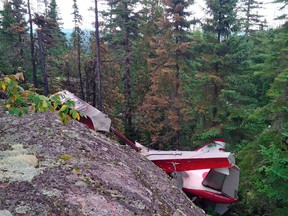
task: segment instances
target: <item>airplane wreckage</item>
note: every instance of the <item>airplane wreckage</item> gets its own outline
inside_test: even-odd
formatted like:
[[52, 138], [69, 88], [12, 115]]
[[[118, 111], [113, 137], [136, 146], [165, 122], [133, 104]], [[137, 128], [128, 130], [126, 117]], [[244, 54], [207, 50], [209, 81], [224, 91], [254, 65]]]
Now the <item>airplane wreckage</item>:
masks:
[[74, 101], [75, 105], [74, 109], [78, 111], [81, 115], [80, 122], [84, 124], [93, 130], [111, 133], [115, 135], [138, 152], [143, 155], [161, 169], [175, 178], [179, 188], [181, 188], [192, 199], [199, 199], [206, 204], [213, 207], [218, 214], [222, 215], [229, 209], [230, 205], [238, 201], [237, 192], [238, 192], [240, 169], [236, 166], [234, 155], [230, 152], [225, 152], [225, 141], [221, 139], [216, 139], [211, 143], [207, 144], [200, 148], [194, 151], [162, 151], [150, 149], [138, 143], [133, 142], [111, 126], [111, 120], [108, 116], [68, 91], [65, 90], [57, 93], [60, 97], [62, 103], [68, 100]]

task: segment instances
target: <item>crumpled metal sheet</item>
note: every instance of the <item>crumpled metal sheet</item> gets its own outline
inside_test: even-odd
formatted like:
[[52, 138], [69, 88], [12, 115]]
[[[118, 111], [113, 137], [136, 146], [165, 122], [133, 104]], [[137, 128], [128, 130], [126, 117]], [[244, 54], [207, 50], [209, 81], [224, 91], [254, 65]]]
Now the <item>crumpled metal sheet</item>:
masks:
[[65, 103], [65, 101], [70, 100], [74, 101], [75, 103], [75, 107], [74, 107], [80, 114], [90, 118], [96, 131], [99, 131], [110, 132], [111, 123], [111, 119], [105, 114], [98, 110], [88, 103], [82, 100], [76, 96], [72, 93], [66, 90], [64, 90], [57, 93], [58, 95], [59, 93], [61, 102]]

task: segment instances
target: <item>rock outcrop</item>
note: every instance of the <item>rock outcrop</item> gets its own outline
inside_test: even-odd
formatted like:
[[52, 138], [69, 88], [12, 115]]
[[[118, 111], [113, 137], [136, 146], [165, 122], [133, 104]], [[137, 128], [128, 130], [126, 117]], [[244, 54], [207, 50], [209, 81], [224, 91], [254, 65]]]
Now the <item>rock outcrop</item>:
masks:
[[0, 216], [21, 215], [37, 216], [82, 215], [126, 215], [195, 215], [199, 216], [205, 215], [204, 211], [195, 206], [166, 174], [140, 154], [126, 146], [122, 146], [103, 135], [90, 130], [80, 123], [72, 120], [65, 126], [61, 123], [57, 115], [53, 113], [40, 113], [23, 116], [22, 118], [13, 117], [0, 110]]

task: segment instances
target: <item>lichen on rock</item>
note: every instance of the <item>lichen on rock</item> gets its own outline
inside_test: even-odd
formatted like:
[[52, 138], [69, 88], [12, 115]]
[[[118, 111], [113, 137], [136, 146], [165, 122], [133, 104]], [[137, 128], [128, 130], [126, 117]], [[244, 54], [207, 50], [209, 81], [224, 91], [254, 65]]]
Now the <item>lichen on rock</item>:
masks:
[[0, 125], [4, 125], [4, 129], [0, 129], [0, 215], [19, 215], [24, 214], [33, 216], [68, 215], [82, 216], [87, 215], [188, 215], [206, 215], [203, 211], [195, 206], [166, 174], [143, 156], [126, 146], [122, 146], [103, 135], [90, 130], [80, 123], [72, 120], [64, 126], [54, 113], [40, 113], [32, 114], [19, 118], [8, 115], [0, 111]]
[[36, 168], [38, 163], [38, 160], [35, 155], [29, 155], [27, 150], [23, 149], [23, 145], [19, 144], [11, 146], [12, 150], [0, 151], [0, 182], [11, 181], [31, 181], [33, 177], [41, 172], [40, 170]]
[[6, 210], [0, 210], [0, 215], [3, 216], [13, 216], [10, 211]]

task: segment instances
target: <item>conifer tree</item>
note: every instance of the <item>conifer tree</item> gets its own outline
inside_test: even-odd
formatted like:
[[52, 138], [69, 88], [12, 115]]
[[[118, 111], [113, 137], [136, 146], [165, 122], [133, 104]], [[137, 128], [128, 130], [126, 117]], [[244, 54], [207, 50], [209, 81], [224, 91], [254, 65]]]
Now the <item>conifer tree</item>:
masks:
[[239, 23], [237, 19], [237, 1], [239, 0], [206, 0], [207, 10], [207, 12], [210, 16], [210, 18], [207, 18], [206, 22], [203, 27], [204, 31], [211, 32], [215, 32], [217, 35], [217, 39], [218, 43], [219, 43], [226, 38], [233, 32], [237, 32], [239, 28]]
[[[151, 75], [151, 83], [150, 90], [145, 97], [142, 107], [146, 121], [152, 121], [147, 126], [147, 130], [152, 133], [152, 143], [159, 147], [167, 144], [172, 146], [172, 148], [179, 148], [180, 144], [181, 107], [182, 94], [181, 85], [181, 75], [185, 67], [185, 62], [188, 58], [189, 54], [188, 50], [189, 46], [187, 31], [189, 29], [190, 23], [187, 19], [189, 13], [185, 11], [194, 1], [167, 1], [162, 2], [165, 9], [163, 16], [159, 18], [156, 22], [159, 30], [159, 34], [153, 36], [150, 41], [151, 51], [150, 57], [148, 59]], [[154, 120], [155, 124], [152, 123]]]
[[47, 0], [37, 0], [38, 6], [39, 8], [40, 5], [44, 5], [44, 9], [42, 10], [42, 14], [45, 18], [46, 17], [48, 16], [49, 6], [49, 2], [51, 1]]
[[[288, 131], [287, 100], [287, 67], [288, 63], [285, 56], [287, 52], [287, 26], [284, 26], [276, 30], [272, 30], [268, 32], [261, 32], [257, 33], [257, 37], [253, 38], [257, 43], [258, 54], [255, 57], [254, 67], [256, 78], [259, 84], [259, 107], [252, 112], [249, 117], [250, 121], [249, 123], [254, 130], [254, 140], [246, 145], [239, 154], [240, 164], [242, 168], [242, 177], [247, 180], [243, 182], [242, 186], [243, 194], [243, 203], [249, 203], [245, 210], [253, 214], [257, 214], [260, 212], [270, 212], [271, 215], [285, 215], [288, 213], [287, 208], [287, 193], [282, 192], [287, 184], [287, 151], [287, 129]], [[248, 197], [247, 193], [251, 194]]]
[[48, 8], [48, 12], [47, 16], [51, 19], [55, 21], [59, 21], [57, 6], [56, 0], [51, 0], [49, 5]]
[[204, 84], [206, 88], [204, 91], [209, 94], [207, 95], [210, 100], [209, 111], [209, 119], [208, 116], [205, 117], [208, 122], [204, 123], [208, 128], [219, 127], [219, 121], [221, 121], [220, 114], [222, 112], [226, 109], [224, 104], [220, 100], [220, 95], [223, 88], [224, 88], [225, 78], [230, 69], [230, 68], [223, 67], [224, 59], [228, 53], [227, 44], [229, 44], [228, 39], [230, 35], [238, 30], [238, 22], [236, 14], [236, 6], [237, 0], [206, 0], [207, 8], [207, 13], [212, 17], [207, 18], [206, 22], [203, 27], [204, 31], [207, 35], [208, 45], [205, 49], [206, 55], [205, 53], [204, 59], [209, 63], [204, 66], [204, 74], [202, 75], [198, 75], [199, 77], [205, 75], [205, 79], [209, 79], [208, 83]]
[[13, 27], [15, 29], [18, 34], [18, 44], [17, 44], [19, 47], [19, 56], [21, 63], [22, 61], [21, 66], [23, 69], [24, 65], [24, 46], [23, 48], [24, 40], [24, 34], [26, 31], [26, 22], [24, 16], [27, 12], [26, 8], [24, 4], [23, 0], [12, 0], [11, 2], [12, 6], [12, 10], [13, 16], [16, 22], [14, 25], [16, 26], [10, 26]]
[[76, 50], [77, 56], [76, 60], [77, 64], [77, 69], [79, 78], [80, 86], [80, 94], [82, 99], [85, 100], [84, 90], [83, 83], [82, 75], [81, 62], [81, 36], [82, 32], [80, 26], [80, 25], [82, 21], [82, 16], [80, 15], [77, 3], [77, 0], [73, 0], [73, 12], [74, 30], [72, 34], [73, 42], [73, 46], [77, 51]]
[[283, 12], [283, 14], [278, 17], [277, 18], [277, 19], [281, 19], [283, 20], [287, 19], [287, 14], [284, 9], [288, 8], [287, 7], [287, 2], [288, 4], [287, 0], [273, 0], [272, 3], [278, 3], [283, 5], [280, 7], [280, 10], [284, 11]]
[[175, 59], [175, 92], [174, 106], [175, 114], [177, 117], [177, 122], [173, 123], [173, 125], [177, 125], [175, 141], [175, 148], [179, 148], [180, 143], [181, 117], [181, 96], [180, 83], [181, 85], [180, 72], [186, 67], [182, 64], [188, 59], [189, 54], [188, 50], [190, 47], [188, 42], [189, 40], [187, 32], [189, 29], [191, 22], [187, 20], [188, 16], [192, 14], [186, 11], [194, 2], [194, 0], [184, 0], [180, 1], [170, 0], [165, 0], [164, 3], [167, 6], [166, 11], [168, 15], [172, 15], [172, 19], [170, 23], [173, 30], [173, 37], [175, 37], [174, 42], [176, 46], [174, 51]]
[[44, 95], [48, 95], [49, 94], [48, 77], [46, 67], [46, 50], [44, 44], [44, 37], [43, 32], [47, 23], [48, 23], [43, 16], [39, 16], [38, 14], [35, 14], [35, 19], [34, 17], [33, 21], [38, 27], [36, 31], [37, 33], [37, 38], [39, 49], [39, 58], [42, 76], [42, 80], [43, 90]]
[[141, 9], [138, 13], [140, 16], [139, 23], [138, 36], [135, 42], [138, 46], [133, 47], [133, 52], [136, 57], [133, 58], [138, 60], [133, 65], [133, 69], [138, 72], [133, 80], [134, 86], [138, 87], [133, 89], [134, 95], [137, 95], [136, 111], [135, 116], [136, 116], [135, 127], [137, 128], [137, 132], [141, 136], [137, 139], [146, 144], [151, 144], [151, 134], [152, 128], [156, 129], [158, 125], [156, 123], [156, 118], [154, 119], [156, 128], [152, 126], [152, 117], [148, 114], [152, 114], [151, 110], [146, 101], [149, 103], [146, 98], [152, 83], [150, 66], [149, 60], [154, 54], [153, 46], [151, 45], [154, 37], [162, 32], [162, 31], [157, 25], [158, 20], [162, 17], [164, 10], [160, 0], [145, 0], [141, 2]]
[[[244, 21], [243, 25], [245, 33], [248, 34], [256, 30], [260, 30], [264, 25], [263, 21], [261, 21], [261, 17], [262, 19], [263, 15], [258, 14], [262, 7], [262, 5], [263, 3], [256, 0], [241, 0], [242, 6], [242, 10], [240, 10], [244, 13], [243, 20]], [[255, 29], [255, 27], [258, 27], [258, 29]]]
[[[102, 84], [101, 73], [100, 54], [100, 41], [99, 32], [98, 7], [98, 0], [94, 0], [95, 6], [94, 13], [95, 11], [95, 35], [96, 61], [96, 68], [97, 80], [98, 92], [97, 96], [98, 100], [97, 106], [100, 111], [104, 110], [103, 109], [102, 98]], [[96, 90], [94, 90], [94, 96], [96, 96]], [[95, 103], [96, 99], [97, 98], [94, 98], [93, 103]], [[94, 105], [95, 107], [95, 104]]]
[[67, 47], [66, 42], [67, 44], [67, 40], [64, 33], [61, 30], [61, 26], [60, 28], [61, 23], [61, 19], [59, 16], [58, 9], [57, 5], [56, 0], [51, 0], [51, 1], [48, 7], [48, 12], [47, 17], [44, 17], [49, 21], [46, 26], [46, 31], [50, 36], [53, 41], [53, 45], [52, 43], [50, 43], [51, 47], [50, 52], [53, 52], [53, 54], [59, 54], [59, 55], [63, 54]]
[[109, 47], [113, 50], [115, 61], [120, 65], [123, 79], [123, 85], [124, 105], [123, 109], [124, 115], [124, 124], [125, 132], [126, 136], [132, 140], [134, 140], [133, 135], [134, 135], [133, 116], [134, 107], [132, 96], [133, 98], [133, 90], [132, 75], [134, 72], [132, 69], [132, 62], [133, 64], [132, 55], [133, 41], [137, 34], [138, 29], [137, 25], [138, 15], [133, 10], [135, 7], [138, 0], [109, 0], [108, 3], [110, 10], [108, 13], [106, 12], [103, 14], [108, 18], [107, 22], [109, 31], [104, 38], [107, 42]]
[[[191, 116], [189, 129], [193, 136], [192, 142], [202, 143], [217, 137], [221, 137], [231, 144], [232, 149], [236, 143], [241, 143], [253, 139], [253, 133], [251, 133], [253, 126], [249, 125], [248, 120], [250, 114], [258, 104], [258, 96], [257, 81], [253, 75], [253, 58], [255, 54], [253, 46], [253, 42], [247, 40], [244, 35], [231, 34], [237, 30], [236, 8], [233, 9], [230, 14], [223, 14], [222, 7], [219, 7], [220, 11], [213, 11], [214, 17], [210, 17], [207, 24], [204, 24], [204, 32], [193, 32], [192, 39], [190, 69], [190, 73], [185, 73], [184, 92], [186, 96], [186, 103], [190, 104], [189, 112]], [[218, 9], [213, 5], [213, 10]], [[224, 6], [232, 9], [231, 4], [230, 6]], [[228, 19], [222, 22], [222, 18]]]
[[65, 58], [65, 54], [68, 48], [67, 39], [62, 31], [61, 26], [61, 18], [59, 14], [57, 4], [55, 0], [51, 0], [51, 1], [48, 7], [48, 13], [46, 17], [44, 17], [46, 22], [43, 28], [43, 33], [44, 45], [46, 49], [47, 57], [47, 65], [50, 65], [47, 68], [47, 72], [49, 75], [50, 88], [54, 89], [58, 89], [60, 85], [60, 79], [56, 79], [56, 77], [61, 77], [63, 72], [62, 68], [64, 63], [63, 58]]
[[60, 20], [58, 13], [57, 5], [55, 0], [52, 0], [49, 5], [48, 10], [47, 16], [36, 14], [34, 16], [33, 22], [38, 26], [37, 33], [38, 38], [40, 63], [42, 74], [42, 79], [44, 90], [44, 94], [49, 94], [50, 90], [48, 89], [57, 89], [61, 85], [57, 81], [61, 79], [55, 79], [55, 77], [61, 76], [63, 64], [62, 60], [67, 49], [67, 44], [66, 39], [64, 33], [62, 33], [59, 22]]
[[27, 5], [29, 20], [29, 28], [30, 44], [30, 48], [31, 58], [32, 68], [33, 84], [36, 89], [38, 87], [37, 74], [36, 62], [35, 51], [35, 45], [33, 31], [33, 24], [31, 8], [30, 0], [27, 1]]
[[8, 71], [12, 72], [13, 71], [17, 72], [18, 70], [22, 71], [24, 68], [24, 36], [26, 32], [26, 22], [24, 16], [26, 12], [25, 6], [23, 0], [15, 0], [8, 2], [4, 2], [3, 10], [1, 11], [0, 16], [2, 17], [0, 23], [1, 27], [0, 29], [1, 43], [0, 48], [5, 55], [1, 55], [3, 63], [1, 64], [2, 70]]

